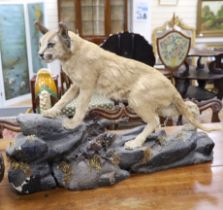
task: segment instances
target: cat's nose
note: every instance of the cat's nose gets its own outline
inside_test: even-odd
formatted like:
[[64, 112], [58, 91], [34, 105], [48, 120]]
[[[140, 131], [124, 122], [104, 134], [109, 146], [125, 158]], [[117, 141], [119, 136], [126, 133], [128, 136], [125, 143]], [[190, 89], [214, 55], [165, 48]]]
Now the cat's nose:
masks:
[[42, 53], [38, 55], [41, 56], [39, 57], [43, 58], [44, 54]]

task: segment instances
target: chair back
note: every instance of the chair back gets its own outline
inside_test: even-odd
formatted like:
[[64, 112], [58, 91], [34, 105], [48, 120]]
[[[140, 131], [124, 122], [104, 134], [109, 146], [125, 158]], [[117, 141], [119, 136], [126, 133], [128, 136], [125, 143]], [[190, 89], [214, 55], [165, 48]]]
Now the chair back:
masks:
[[178, 31], [173, 30], [168, 32], [161, 37], [157, 38], [157, 49], [159, 57], [161, 61], [165, 67], [173, 71], [179, 68], [185, 61], [187, 57], [190, 48], [191, 42], [191, 38]]
[[155, 58], [152, 45], [150, 45], [144, 37], [139, 34], [127, 32], [123, 32], [121, 33], [113, 34], [100, 45], [103, 49], [110, 51], [119, 55], [122, 56], [140, 61], [148, 65], [153, 66], [154, 66], [155, 62]]
[[152, 44], [154, 53], [157, 58], [157, 49], [156, 42], [157, 38], [161, 37], [162, 36], [168, 32], [174, 30], [178, 31], [182, 33], [191, 38], [191, 47], [195, 47], [196, 31], [194, 27], [189, 26], [182, 21], [179, 17], [174, 14], [173, 14], [172, 18], [168, 21], [166, 22], [162, 25], [154, 29], [152, 33]]

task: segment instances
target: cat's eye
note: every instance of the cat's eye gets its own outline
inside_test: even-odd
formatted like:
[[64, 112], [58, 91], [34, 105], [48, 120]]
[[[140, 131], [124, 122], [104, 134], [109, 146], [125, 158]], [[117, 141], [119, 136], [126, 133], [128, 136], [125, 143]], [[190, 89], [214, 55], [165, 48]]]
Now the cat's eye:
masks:
[[51, 48], [54, 47], [55, 43], [48, 43], [47, 48]]

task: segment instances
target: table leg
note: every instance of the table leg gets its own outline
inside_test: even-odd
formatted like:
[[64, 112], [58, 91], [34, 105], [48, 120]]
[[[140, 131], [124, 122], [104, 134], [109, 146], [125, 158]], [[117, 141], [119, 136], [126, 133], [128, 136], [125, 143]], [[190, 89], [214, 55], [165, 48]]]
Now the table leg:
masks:
[[217, 96], [218, 99], [222, 100], [223, 96], [223, 79], [218, 79], [220, 80], [215, 80], [214, 83], [215, 88], [216, 87], [218, 91]]
[[183, 98], [187, 97], [186, 96], [187, 91], [189, 86], [190, 86], [190, 80], [180, 79], [176, 79], [175, 77], [175, 86], [176, 88]]
[[198, 82], [198, 86], [203, 89], [205, 88], [206, 82], [205, 80], [197, 80]]
[[0, 183], [2, 181], [4, 174], [5, 169], [3, 157], [1, 153], [0, 154]]
[[4, 127], [0, 124], [0, 139], [3, 138], [3, 131]]
[[223, 67], [222, 58], [223, 60], [223, 54], [221, 54], [215, 57], [216, 61], [216, 67], [222, 69]]
[[204, 68], [204, 64], [201, 63], [201, 58], [203, 57], [199, 56], [197, 62], [197, 68], [195, 69], [200, 70]]

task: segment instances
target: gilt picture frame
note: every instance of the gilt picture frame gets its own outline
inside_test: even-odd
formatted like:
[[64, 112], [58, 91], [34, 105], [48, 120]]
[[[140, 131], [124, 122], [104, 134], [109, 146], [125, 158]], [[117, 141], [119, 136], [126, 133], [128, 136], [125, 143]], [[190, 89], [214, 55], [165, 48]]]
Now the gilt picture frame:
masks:
[[222, 23], [223, 15], [223, 0], [198, 0], [197, 13], [197, 36], [202, 37], [207, 37], [205, 36], [213, 37], [222, 36], [223, 34], [223, 21]]

